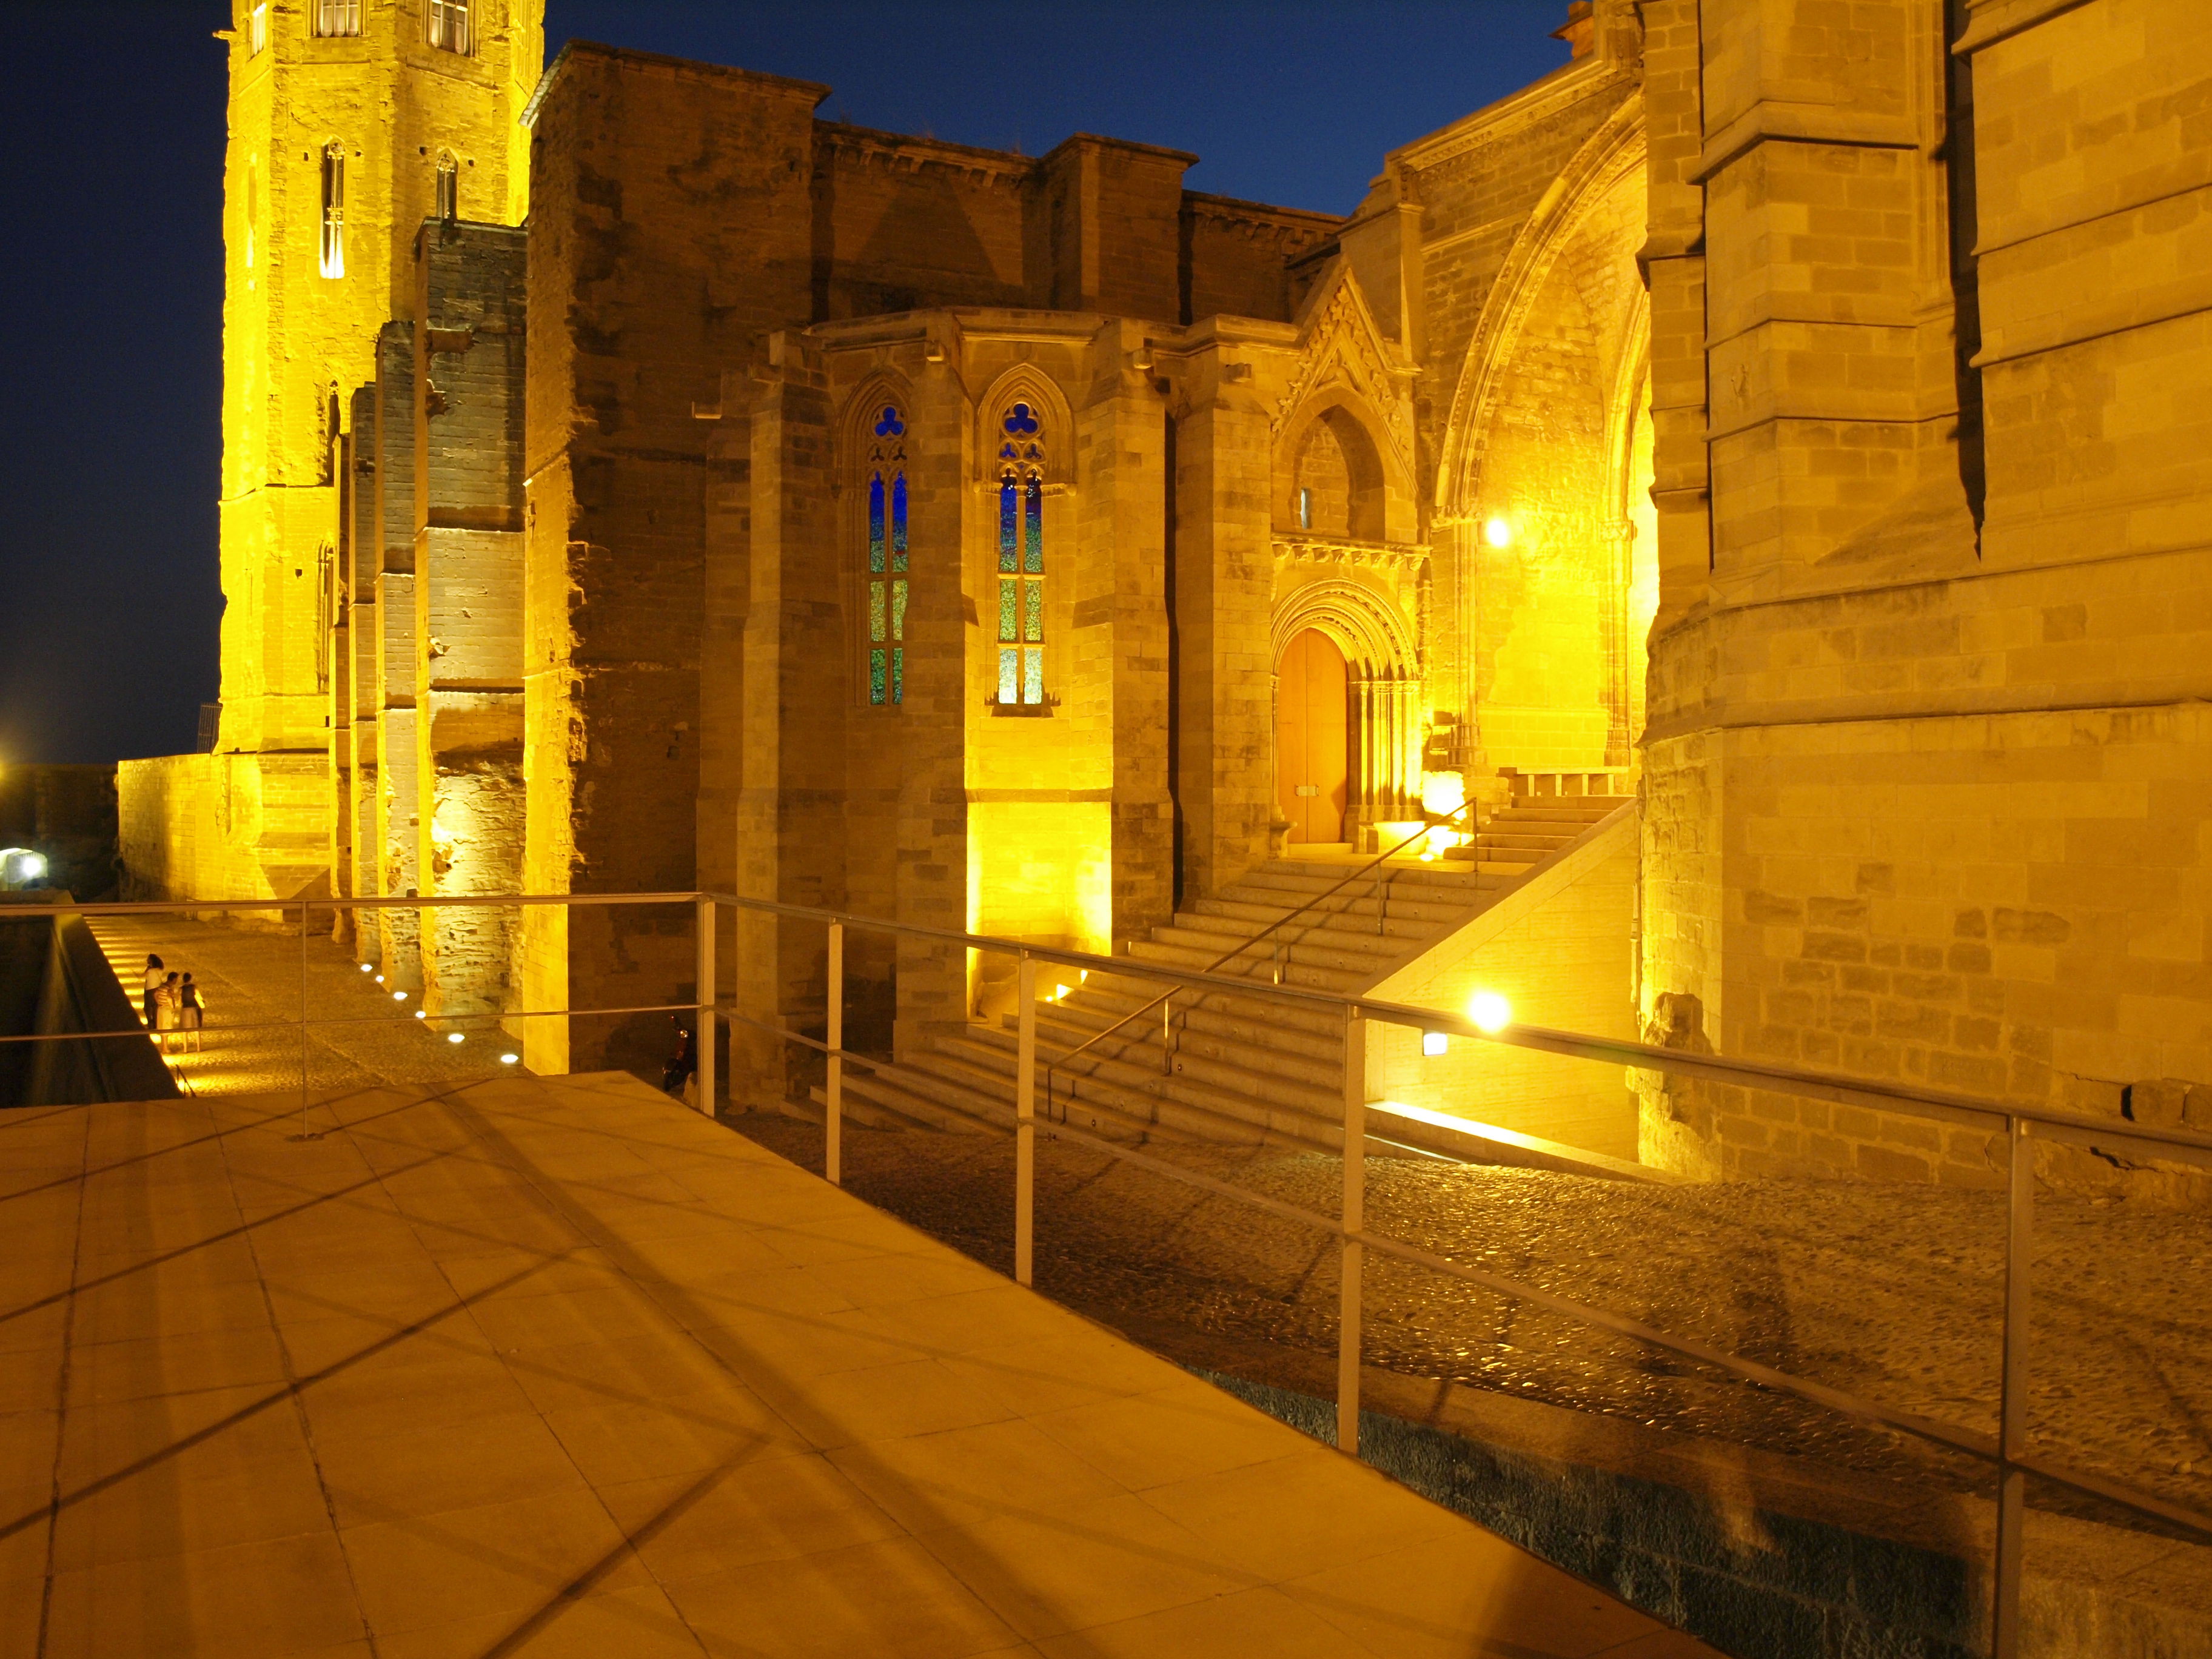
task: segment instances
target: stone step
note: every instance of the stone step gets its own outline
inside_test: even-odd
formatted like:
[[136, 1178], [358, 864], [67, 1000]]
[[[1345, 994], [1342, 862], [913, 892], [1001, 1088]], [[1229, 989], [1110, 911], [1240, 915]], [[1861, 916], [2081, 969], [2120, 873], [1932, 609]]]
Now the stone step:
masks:
[[[1290, 914], [1279, 906], [1225, 896], [1196, 900], [1188, 911], [1178, 913], [1178, 919], [1189, 915], [1248, 924], [1255, 934]], [[1309, 909], [1282, 930], [1295, 937], [1315, 927], [1332, 932], [1349, 930], [1376, 938], [1373, 902], [1367, 901], [1364, 915], [1334, 908]], [[1401, 913], [1406, 909], [1433, 910], [1440, 907], [1392, 904], [1384, 921], [1384, 937], [1395, 939], [1421, 939], [1437, 931], [1437, 922], [1425, 916], [1408, 916]]]
[[[1150, 1139], [1252, 1145], [1268, 1139], [1263, 1127], [1190, 1106], [1182, 1100], [1149, 1097], [1103, 1083], [1075, 1095], [1062, 1091], [1047, 1118], [1041, 1067], [1036, 1108], [1040, 1127], [1058, 1121], [1114, 1138], [1140, 1142]], [[925, 1071], [938, 1088], [956, 1088], [990, 1103], [1012, 1125], [1016, 1063], [1011, 1052], [957, 1036], [935, 1036], [927, 1049], [910, 1057], [909, 1065]]]
[[[855, 1070], [848, 1075], [842, 1093], [841, 1116], [872, 1128], [904, 1131], [922, 1130], [964, 1133], [981, 1133], [985, 1127], [966, 1115], [905, 1093], [881, 1078]], [[811, 1086], [807, 1100], [821, 1110], [809, 1114], [808, 1121], [821, 1123], [826, 1120], [827, 1097], [824, 1086]]]
[[1299, 964], [1371, 975], [1405, 952], [1405, 947], [1376, 934], [1318, 930], [1303, 935], [1295, 932], [1297, 925], [1243, 950], [1252, 936], [1205, 924], [1218, 919], [1194, 917], [1152, 931], [1152, 943], [1192, 950], [1206, 961], [1206, 972], [1255, 971], [1271, 978], [1278, 951], [1285, 964]]
[[[1187, 1031], [1198, 1030], [1235, 1042], [1246, 1042], [1333, 1067], [1341, 1066], [1342, 1017], [1334, 1010], [1216, 991], [1178, 996], [1174, 1004], [1178, 1027]], [[1088, 988], [1053, 1008], [1055, 1014], [1094, 1032], [1144, 1008], [1125, 1030], [1145, 1026], [1156, 1034], [1160, 1025], [1160, 1011], [1149, 1006], [1153, 999]]]
[[1373, 885], [1378, 877], [1386, 877], [1393, 887], [1431, 887], [1452, 894], [1472, 884], [1466, 875], [1431, 863], [1399, 862], [1364, 869], [1341, 866], [1302, 864], [1294, 860], [1278, 860], [1257, 866], [1251, 873], [1279, 876], [1321, 891], [1343, 884], [1348, 892]]
[[[1224, 1032], [1225, 1018], [1200, 1010], [1178, 1013], [1176, 1022], [1176, 1050], [1193, 1075], [1223, 1086], [1240, 1086], [1244, 1078], [1264, 1077], [1318, 1091], [1332, 1099], [1341, 1091], [1341, 1043], [1334, 1043], [1318, 1054], [1309, 1049], [1321, 1046], [1312, 1034], [1249, 1021]], [[1050, 1063], [1069, 1054], [1096, 1036], [1100, 1041], [1074, 1056], [1073, 1065], [1083, 1067], [1097, 1054], [1161, 1070], [1162, 1030], [1158, 1018], [1133, 1020], [1104, 1036], [1116, 1017], [1055, 1006], [1039, 1010], [1037, 1030], [1040, 1051]], [[1002, 1030], [1018, 1030], [1016, 1016], [1002, 1017]]]
[[[1173, 1069], [1164, 1066], [1157, 1033], [1152, 1042], [1126, 1051], [1115, 1037], [1079, 1054], [1064, 1068], [1054, 1064], [1061, 1056], [1039, 1050], [1040, 1091], [1046, 1068], [1052, 1067], [1057, 1092], [1095, 1077], [1139, 1094], [1175, 1098], [1200, 1108], [1212, 1108], [1220, 1096], [1237, 1097], [1326, 1117], [1340, 1111], [1341, 1072], [1314, 1066], [1315, 1076], [1303, 1079], [1219, 1062], [1194, 1051], [1178, 1039]], [[1018, 1033], [1002, 1026], [970, 1025], [969, 1038], [1015, 1054]]]
[[[1081, 1076], [1059, 1079], [1054, 1109], [1105, 1109], [1185, 1132], [1200, 1138], [1242, 1144], [1265, 1141], [1327, 1147], [1340, 1145], [1341, 1133], [1328, 1115], [1278, 1093], [1254, 1094], [1209, 1087], [1182, 1075], [1170, 1076], [1138, 1066], [1110, 1060]], [[931, 1052], [1000, 1076], [1011, 1095], [1017, 1059], [1012, 1034], [977, 1026], [970, 1037], [933, 1037]], [[1040, 1067], [1039, 1113], [1045, 1111]]]
[[[1301, 917], [1331, 915], [1373, 918], [1381, 902], [1374, 887], [1368, 884], [1310, 901], [1256, 880], [1246, 880], [1226, 888], [1216, 898], [1270, 909], [1277, 918], [1301, 912]], [[1385, 890], [1388, 902], [1382, 906], [1390, 918], [1417, 922], [1437, 931], [1449, 927], [1481, 904], [1503, 884], [1492, 878], [1470, 889], [1467, 896], [1433, 896], [1431, 889], [1410, 889], [1394, 885]]]
[[[1155, 962], [1196, 974], [1211, 970], [1224, 977], [1273, 980], [1273, 963], [1266, 961], [1251, 964], [1232, 963], [1216, 968], [1213, 955], [1199, 949], [1150, 940], [1131, 941], [1128, 955], [1134, 960]], [[1285, 965], [1283, 982], [1347, 994], [1362, 988], [1364, 981], [1358, 971], [1293, 962]]]

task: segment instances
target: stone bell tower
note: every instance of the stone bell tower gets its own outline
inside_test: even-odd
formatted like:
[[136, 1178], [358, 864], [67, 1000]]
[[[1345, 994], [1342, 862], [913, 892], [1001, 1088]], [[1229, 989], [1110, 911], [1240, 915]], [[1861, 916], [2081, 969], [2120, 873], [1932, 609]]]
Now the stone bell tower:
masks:
[[542, 0], [236, 0], [231, 30], [226, 165], [221, 574], [226, 604], [221, 643], [222, 714], [216, 763], [196, 775], [211, 799], [168, 803], [173, 824], [190, 813], [200, 848], [194, 885], [207, 896], [292, 896], [329, 868], [331, 640], [345, 592], [336, 559], [351, 391], [376, 380], [379, 328], [412, 315], [416, 231], [431, 216], [519, 224], [527, 207], [527, 136], [518, 119], [543, 68]]

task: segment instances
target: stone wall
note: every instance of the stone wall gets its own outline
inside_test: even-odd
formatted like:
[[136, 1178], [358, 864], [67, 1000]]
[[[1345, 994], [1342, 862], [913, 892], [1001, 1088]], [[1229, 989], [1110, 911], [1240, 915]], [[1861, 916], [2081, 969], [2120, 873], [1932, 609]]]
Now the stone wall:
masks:
[[[1646, 746], [1645, 1015], [1657, 1037], [1979, 1095], [2170, 1122], [2189, 1119], [2212, 1069], [2206, 941], [2212, 909], [2212, 759], [2202, 708], [2212, 655], [2212, 543], [2199, 425], [2207, 299], [2188, 252], [2212, 149], [2174, 100], [2212, 76], [2212, 27], [2151, 0], [1970, 8], [1954, 52], [1936, 0], [1863, 9], [1863, 36], [1830, 34], [1820, 8], [1739, 5], [1650, 9], [1654, 246], [1690, 246], [1701, 222], [1711, 342], [1655, 321], [1662, 582]], [[1757, 1095], [1680, 1088], [1646, 1095], [1646, 1157], [1723, 1173], [1814, 1169], [1917, 1180], [1995, 1181], [2002, 1162], [1984, 1135]], [[1707, 381], [1713, 495], [1709, 553], [1684, 431]], [[1652, 260], [1655, 319], [1699, 278], [1688, 253]], [[1816, 120], [1790, 89], [1812, 75], [1835, 90]], [[2115, 1164], [2082, 1153], [2060, 1168], [2102, 1180]], [[1707, 108], [1698, 112], [1687, 66], [1702, 50]]]

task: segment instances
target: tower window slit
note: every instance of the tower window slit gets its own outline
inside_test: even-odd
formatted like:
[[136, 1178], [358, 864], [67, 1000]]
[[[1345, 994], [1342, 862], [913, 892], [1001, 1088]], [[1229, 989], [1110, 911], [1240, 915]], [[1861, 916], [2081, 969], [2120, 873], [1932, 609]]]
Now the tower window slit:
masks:
[[882, 405], [874, 425], [868, 488], [867, 612], [867, 688], [870, 704], [891, 707], [903, 703], [904, 631], [908, 600], [908, 491], [904, 474], [903, 420], [895, 405]]
[[1002, 421], [1000, 490], [998, 703], [1036, 706], [1044, 703], [1044, 560], [1042, 510], [1044, 458], [1040, 421], [1030, 404], [1015, 403]]

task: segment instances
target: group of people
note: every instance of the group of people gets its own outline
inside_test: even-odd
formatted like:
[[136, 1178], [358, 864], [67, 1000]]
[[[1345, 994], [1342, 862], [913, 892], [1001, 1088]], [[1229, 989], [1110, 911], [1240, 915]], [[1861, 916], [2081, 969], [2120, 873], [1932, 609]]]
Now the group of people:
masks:
[[199, 1052], [205, 1004], [191, 973], [167, 970], [161, 957], [149, 953], [143, 975], [143, 1018], [162, 1054]]

